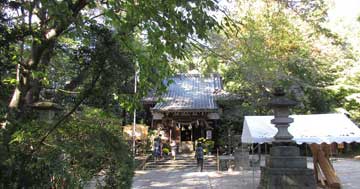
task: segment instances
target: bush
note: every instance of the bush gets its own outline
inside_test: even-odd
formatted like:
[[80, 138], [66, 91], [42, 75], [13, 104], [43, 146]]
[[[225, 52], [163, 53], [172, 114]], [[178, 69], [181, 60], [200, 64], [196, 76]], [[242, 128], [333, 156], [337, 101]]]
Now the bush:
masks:
[[133, 159], [127, 145], [121, 138], [122, 135], [120, 129], [114, 120], [95, 115], [90, 115], [85, 113], [85, 115], [77, 115], [72, 117], [67, 123], [62, 125], [49, 135], [43, 144], [39, 145], [39, 141], [53, 126], [42, 122], [31, 121], [14, 123], [8, 126], [8, 130], [0, 129], [0, 188], [82, 188], [85, 184], [96, 176], [102, 170], [107, 173], [105, 180], [106, 187], [119, 188], [130, 188], [134, 171]]
[[164, 147], [163, 149], [162, 149], [164, 154], [168, 155], [170, 151], [169, 148]]
[[197, 139], [196, 141], [197, 143], [201, 143], [203, 144], [204, 152], [205, 153], [212, 152], [212, 151], [214, 148], [214, 141], [200, 137], [202, 138]]
[[170, 149], [171, 148], [169, 144], [168, 143], [164, 143], [162, 144], [163, 150], [165, 148]]
[[209, 152], [212, 152], [214, 148], [214, 141], [210, 140], [207, 140], [205, 143], [205, 145]]

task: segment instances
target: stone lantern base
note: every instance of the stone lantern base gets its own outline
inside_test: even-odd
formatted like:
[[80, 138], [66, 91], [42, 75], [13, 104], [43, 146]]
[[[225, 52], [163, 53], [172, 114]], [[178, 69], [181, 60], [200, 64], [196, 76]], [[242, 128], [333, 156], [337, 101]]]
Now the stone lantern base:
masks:
[[259, 189], [316, 189], [316, 184], [313, 170], [307, 168], [307, 164], [306, 157], [299, 156], [299, 148], [295, 146], [273, 146], [270, 151], [270, 155], [266, 159], [266, 163], [265, 167], [261, 167], [261, 176]]

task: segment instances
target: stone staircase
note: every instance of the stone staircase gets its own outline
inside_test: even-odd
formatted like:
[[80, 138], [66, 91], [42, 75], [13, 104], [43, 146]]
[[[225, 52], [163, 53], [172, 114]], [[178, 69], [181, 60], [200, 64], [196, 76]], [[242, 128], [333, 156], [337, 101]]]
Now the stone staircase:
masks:
[[[179, 154], [176, 156], [176, 160], [173, 160], [172, 157], [166, 157], [161, 160], [159, 160], [155, 162], [153, 158], [149, 158], [144, 167], [142, 168], [145, 170], [149, 170], [170, 169], [192, 169], [196, 170], [197, 166], [197, 162], [195, 158], [194, 159], [194, 154]], [[204, 159], [204, 171], [213, 171], [217, 170], [216, 157], [217, 156], [206, 156], [205, 154]]]

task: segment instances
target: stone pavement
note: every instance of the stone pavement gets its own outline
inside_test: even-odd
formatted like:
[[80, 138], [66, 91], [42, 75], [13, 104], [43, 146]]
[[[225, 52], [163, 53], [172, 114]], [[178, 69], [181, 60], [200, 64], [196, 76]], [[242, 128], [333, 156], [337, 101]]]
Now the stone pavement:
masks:
[[[255, 189], [259, 182], [260, 173], [259, 169], [255, 170], [242, 171], [238, 172], [218, 172], [214, 171], [204, 172], [197, 172], [195, 168], [190, 168], [186, 169], [165, 169], [142, 171], [136, 171], [136, 174], [133, 180], [133, 189], [173, 189], [177, 188], [182, 189], [223, 189], [231, 189], [235, 188], [240, 189]], [[333, 161], [334, 167], [342, 183], [342, 189], [356, 189], [360, 188], [360, 160], [338, 158]], [[308, 158], [308, 167], [312, 168], [311, 158]]]
[[216, 189], [230, 189], [234, 188], [255, 189], [259, 180], [260, 171], [256, 171], [228, 172], [218, 172], [214, 171], [206, 172], [198, 172], [194, 169], [182, 169], [178, 170], [172, 169], [160, 169], [162, 170], [142, 171], [137, 171], [135, 176], [133, 185], [132, 189], [147, 189], [152, 188], [175, 189], [209, 189], [207, 188]]
[[347, 158], [338, 158], [332, 161], [333, 165], [340, 180], [342, 185], [342, 189], [359, 189], [360, 187], [360, 160], [351, 159]]

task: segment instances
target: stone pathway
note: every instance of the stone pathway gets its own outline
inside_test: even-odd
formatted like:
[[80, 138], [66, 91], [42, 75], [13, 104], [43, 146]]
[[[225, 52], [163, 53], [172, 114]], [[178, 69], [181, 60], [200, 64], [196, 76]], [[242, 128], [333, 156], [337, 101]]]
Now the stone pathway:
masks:
[[[247, 189], [254, 189], [258, 186], [260, 174], [259, 170], [252, 170], [236, 172], [218, 172], [214, 171], [196, 172], [196, 169], [187, 168], [189, 169], [163, 169], [157, 170], [137, 171], [133, 181], [132, 189], [173, 189], [177, 188], [182, 189], [188, 188], [195, 189]], [[342, 183], [342, 189], [356, 189], [360, 188], [360, 160], [339, 158], [333, 161], [333, 164]], [[308, 163], [308, 167], [312, 167], [311, 159], [309, 157]]]
[[350, 159], [346, 158], [340, 158], [336, 159], [332, 162], [338, 176], [340, 180], [342, 185], [342, 189], [359, 189], [360, 187], [360, 160]]
[[151, 188], [178, 189], [190, 189], [188, 188], [197, 189], [230, 189], [234, 188], [255, 189], [259, 180], [260, 171], [254, 171], [231, 172], [218, 172], [214, 171], [206, 172], [198, 172], [194, 169], [184, 169], [180, 170], [170, 169], [160, 169], [162, 170], [142, 171], [137, 171], [135, 176], [133, 185], [132, 189], [147, 189]]

